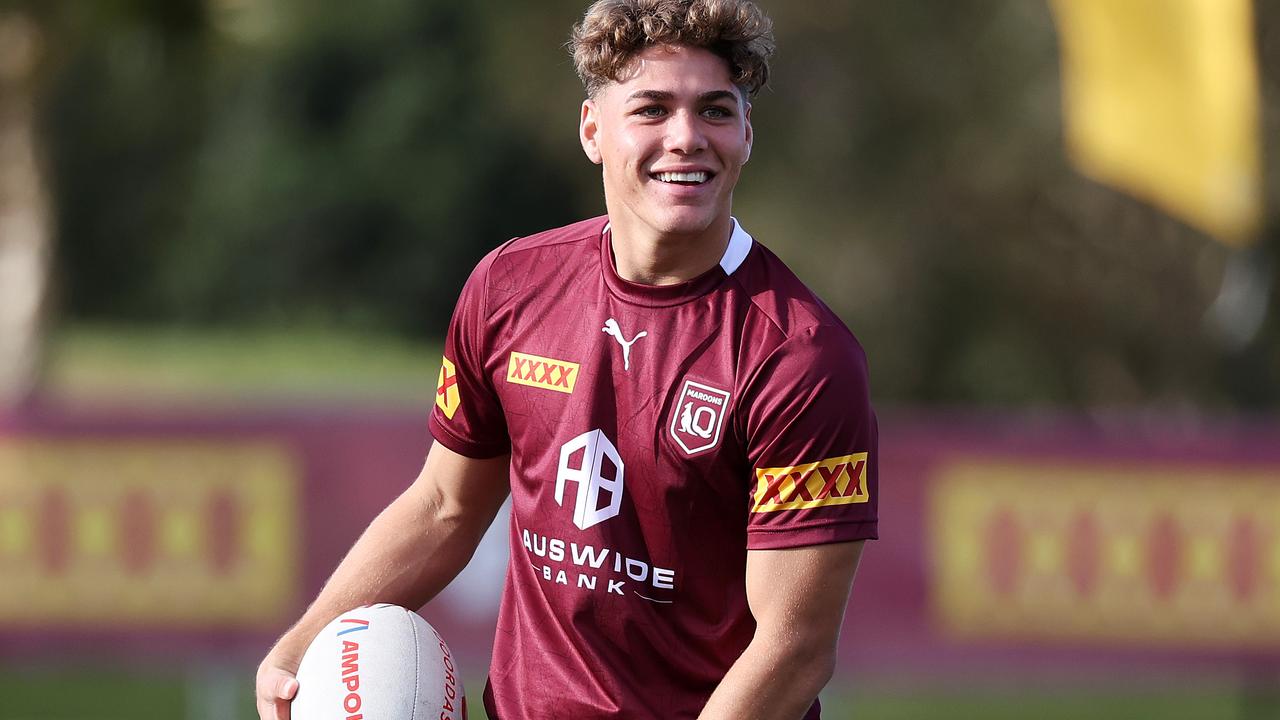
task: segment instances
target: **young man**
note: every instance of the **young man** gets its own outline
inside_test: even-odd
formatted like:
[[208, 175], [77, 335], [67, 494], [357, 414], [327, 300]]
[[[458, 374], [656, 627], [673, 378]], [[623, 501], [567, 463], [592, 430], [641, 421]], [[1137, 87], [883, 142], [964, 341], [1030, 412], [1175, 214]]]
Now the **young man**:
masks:
[[372, 523], [305, 615], [264, 660], [258, 674], [258, 710], [263, 718], [284, 717], [297, 685], [291, 674], [308, 642], [326, 621], [352, 606], [379, 600], [418, 608], [461, 571], [507, 494], [512, 496], [511, 554], [484, 703], [490, 718], [718, 718], [818, 718], [817, 694], [832, 675], [839, 631], [864, 540], [876, 537], [877, 438], [862, 349], [836, 316], [730, 216], [732, 192], [752, 147], [749, 98], [765, 83], [772, 42], [769, 20], [748, 0], [600, 0], [590, 8], [570, 43], [589, 96], [581, 108], [582, 149], [602, 170], [608, 215], [506, 243], [481, 261], [462, 292], [449, 332], [431, 428], [435, 441], [419, 479]]

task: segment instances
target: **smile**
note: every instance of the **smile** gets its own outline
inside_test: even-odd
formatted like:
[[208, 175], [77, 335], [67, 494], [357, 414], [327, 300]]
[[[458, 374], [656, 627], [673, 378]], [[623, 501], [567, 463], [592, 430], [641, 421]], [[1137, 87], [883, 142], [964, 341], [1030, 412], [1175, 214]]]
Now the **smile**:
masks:
[[694, 172], [664, 172], [654, 173], [653, 177], [662, 182], [689, 185], [698, 185], [706, 182], [710, 179], [711, 174], [705, 171], [696, 171]]

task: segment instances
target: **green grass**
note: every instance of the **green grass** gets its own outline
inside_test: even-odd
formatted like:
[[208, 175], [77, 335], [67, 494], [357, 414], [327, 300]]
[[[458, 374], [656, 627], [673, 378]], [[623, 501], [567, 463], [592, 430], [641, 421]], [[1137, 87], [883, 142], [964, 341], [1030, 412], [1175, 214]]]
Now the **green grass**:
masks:
[[46, 393], [61, 402], [81, 405], [125, 403], [146, 406], [180, 404], [221, 407], [246, 405], [350, 403], [421, 408], [432, 401], [439, 370], [441, 347], [439, 343], [418, 343], [390, 337], [326, 331], [172, 331], [103, 327], [75, 327], [58, 330], [51, 338], [43, 385]]
[[[1228, 689], [1214, 687], [1183, 689], [1171, 684], [1163, 690], [1144, 689], [1132, 691], [1073, 689], [1069, 687], [1042, 691], [981, 689], [968, 691], [900, 690], [889, 692], [871, 690], [830, 704], [823, 717], [828, 720], [851, 718], [882, 720], [1248, 720], [1242, 713], [1239, 697]], [[1275, 717], [1269, 714], [1257, 717]]]
[[61, 670], [26, 670], [7, 667], [0, 674], [0, 717], [6, 720], [130, 720], [134, 718], [186, 718], [185, 692], [182, 684], [167, 676], [156, 677], [117, 671]]
[[[1256, 708], [1257, 713], [1246, 713], [1239, 695], [1229, 686], [1186, 686], [1171, 684], [1163, 688], [1147, 686], [1137, 690], [1087, 690], [1066, 686], [1050, 690], [1002, 689], [916, 689], [903, 685], [890, 690], [869, 688], [841, 700], [825, 693], [825, 720], [1075, 720], [1249, 720], [1276, 717], [1274, 704]], [[17, 669], [0, 667], [0, 720], [113, 720], [162, 718], [172, 720], [251, 720], [256, 717], [251, 695], [250, 669], [225, 669], [212, 675], [216, 683], [212, 695], [200, 687], [204, 674], [183, 675], [180, 670], [141, 671], [64, 668]], [[480, 703], [482, 680], [469, 681], [471, 720], [486, 720]], [[201, 698], [220, 696], [227, 703], [222, 711], [211, 711]]]
[[[84, 666], [24, 668], [0, 665], [0, 720], [257, 720], [253, 697], [252, 668], [193, 669], [184, 674], [182, 667], [174, 666], [164, 669], [101, 669]], [[467, 687], [475, 688], [469, 708], [470, 720], [486, 720], [480, 701], [483, 680], [476, 680]]]

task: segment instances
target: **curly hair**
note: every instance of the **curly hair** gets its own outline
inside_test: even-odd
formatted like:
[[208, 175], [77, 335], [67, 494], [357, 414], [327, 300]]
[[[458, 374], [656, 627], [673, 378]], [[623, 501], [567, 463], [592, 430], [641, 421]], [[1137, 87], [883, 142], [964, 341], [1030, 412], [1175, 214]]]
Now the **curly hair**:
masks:
[[597, 0], [587, 10], [581, 22], [574, 26], [568, 46], [577, 72], [589, 96], [594, 97], [603, 86], [619, 79], [634, 57], [648, 47], [656, 45], [683, 45], [707, 49], [728, 61], [734, 83], [749, 97], [754, 97], [767, 82], [769, 73], [768, 61], [775, 49], [771, 19], [751, 0]]

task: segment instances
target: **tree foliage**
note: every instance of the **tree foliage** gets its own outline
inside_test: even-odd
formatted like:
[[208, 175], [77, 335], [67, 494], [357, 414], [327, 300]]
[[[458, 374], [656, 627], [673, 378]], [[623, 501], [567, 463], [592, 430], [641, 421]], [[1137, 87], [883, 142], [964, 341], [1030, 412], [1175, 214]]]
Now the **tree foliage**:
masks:
[[571, 202], [545, 175], [527, 130], [495, 110], [495, 99], [482, 91], [482, 12], [466, 4], [390, 0], [357, 6], [338, 2], [281, 4], [284, 22], [267, 43], [247, 44], [217, 34], [210, 24], [173, 30], [148, 18], [90, 39], [68, 66], [50, 105], [49, 124], [56, 143], [68, 309], [73, 316], [210, 323], [345, 322], [417, 333], [439, 332], [462, 280], [487, 245], [568, 214]]
[[[45, 18], [68, 42], [46, 96], [46, 126], [58, 203], [60, 278], [69, 318], [210, 324], [336, 324], [422, 335], [441, 334], [461, 282], [479, 256], [505, 239], [602, 211], [598, 174], [582, 157], [574, 134], [581, 92], [561, 44], [585, 3], [451, 3], [440, 0], [372, 0], [366, 3], [290, 0], [106, 0], [61, 4]], [[1161, 412], [1207, 406], [1273, 406], [1280, 397], [1280, 330], [1275, 311], [1252, 346], [1242, 353], [1215, 343], [1204, 322], [1229, 252], [1151, 208], [1080, 178], [1062, 159], [1056, 36], [1046, 6], [1021, 0], [898, 3], [770, 3], [781, 45], [772, 84], [753, 109], [757, 145], [736, 197], [735, 213], [841, 313], [868, 347], [878, 396], [913, 403], [1155, 407]], [[1279, 129], [1280, 10], [1272, 3], [1256, 3], [1269, 138]], [[1268, 165], [1273, 209], [1278, 169], [1272, 153]]]

